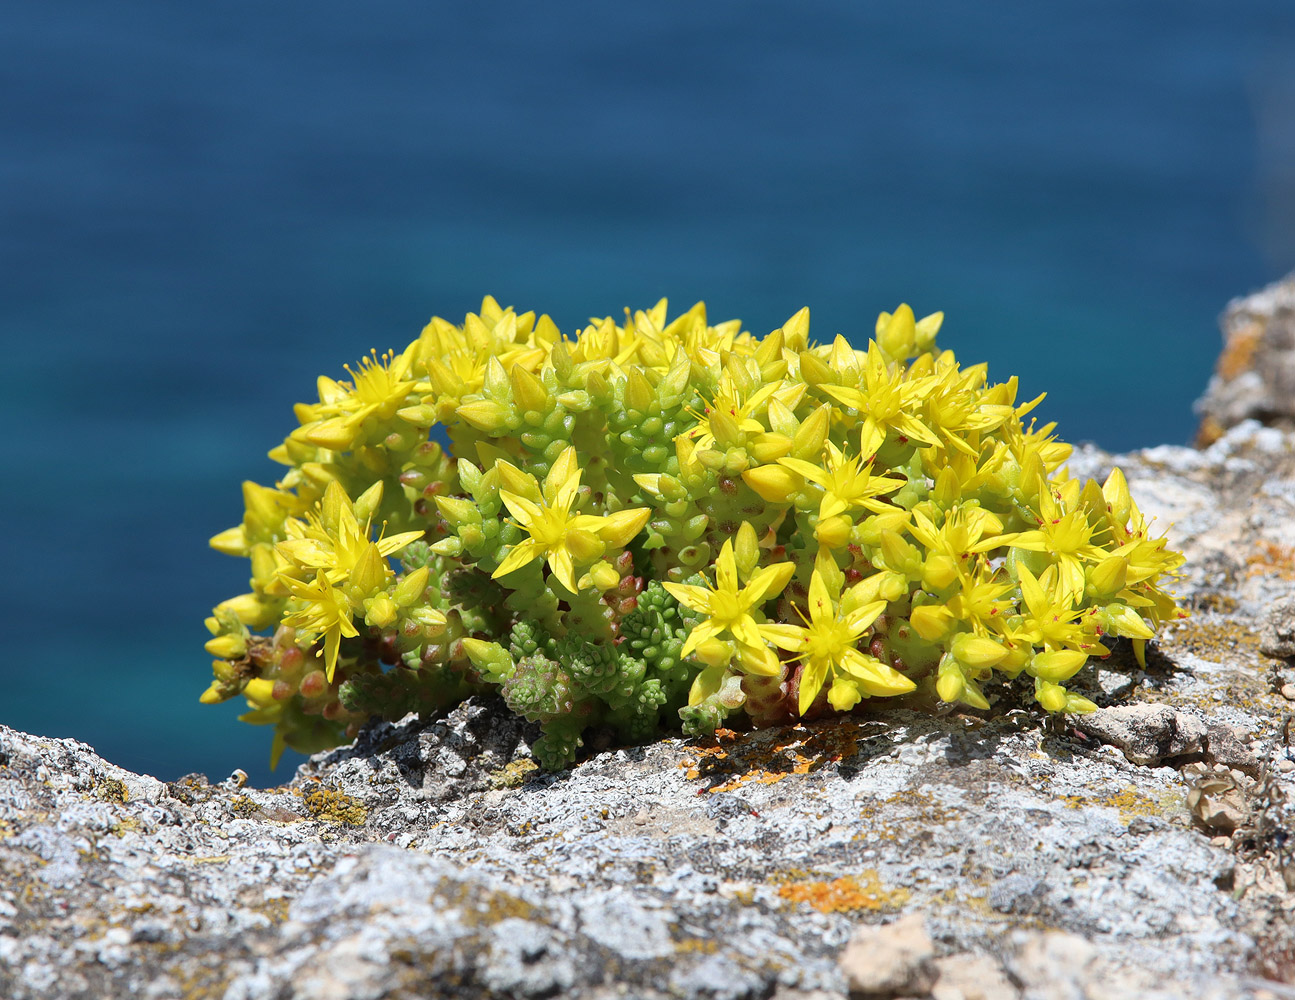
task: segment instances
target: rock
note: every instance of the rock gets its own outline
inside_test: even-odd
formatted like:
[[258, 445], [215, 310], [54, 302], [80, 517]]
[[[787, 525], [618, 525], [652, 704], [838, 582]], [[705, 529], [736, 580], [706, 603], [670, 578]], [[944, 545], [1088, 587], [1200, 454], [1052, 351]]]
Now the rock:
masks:
[[1038, 912], [1046, 892], [1046, 886], [1040, 879], [1019, 873], [1010, 875], [996, 882], [990, 889], [988, 901], [991, 908], [1001, 913], [1034, 914]]
[[931, 1000], [1019, 1000], [1021, 993], [1011, 982], [999, 962], [989, 956], [966, 954], [959, 954], [935, 960], [937, 979], [931, 990]]
[[1086, 1000], [1087, 996], [1100, 995], [1105, 1000], [1116, 1000], [1109, 993], [1091, 994], [1084, 987], [1091, 980], [1098, 957], [1095, 946], [1079, 935], [1057, 931], [1021, 934], [1015, 940], [1016, 954], [1009, 962], [1010, 972], [1022, 986], [1026, 997], [1032, 1000]]
[[1174, 759], [1203, 753], [1207, 747], [1208, 731], [1206, 724], [1198, 718], [1165, 705], [1145, 704], [1129, 704], [1102, 709], [1076, 718], [1074, 726], [1082, 732], [1120, 749], [1131, 763], [1142, 765], [1157, 765]]
[[845, 976], [850, 997], [862, 1000], [875, 1000], [924, 994], [930, 990], [935, 980], [934, 949], [925, 929], [922, 915], [913, 912], [888, 925], [876, 926], [862, 925], [855, 932], [838, 961]]
[[1206, 746], [1208, 758], [1215, 762], [1241, 771], [1253, 777], [1258, 775], [1262, 767], [1262, 763], [1250, 745], [1246, 733], [1236, 727], [1217, 722], [1212, 722], [1207, 725], [1207, 735]]
[[1288, 430], [1295, 427], [1295, 277], [1290, 277], [1250, 296], [1230, 302], [1220, 322], [1224, 339], [1224, 348], [1206, 392], [1195, 408], [1202, 421], [1197, 439], [1206, 446], [1247, 418]]
[[1194, 820], [1210, 833], [1231, 834], [1243, 823], [1249, 812], [1244, 792], [1239, 788], [1235, 779], [1228, 775], [1206, 775], [1194, 782], [1188, 792], [1186, 802]]
[[[1274, 601], [1264, 614], [1262, 626], [1259, 633], [1259, 647], [1261, 652], [1271, 657], [1284, 659], [1295, 658], [1295, 593]], [[1285, 687], [1293, 687], [1287, 684], [1282, 690], [1285, 697]]]

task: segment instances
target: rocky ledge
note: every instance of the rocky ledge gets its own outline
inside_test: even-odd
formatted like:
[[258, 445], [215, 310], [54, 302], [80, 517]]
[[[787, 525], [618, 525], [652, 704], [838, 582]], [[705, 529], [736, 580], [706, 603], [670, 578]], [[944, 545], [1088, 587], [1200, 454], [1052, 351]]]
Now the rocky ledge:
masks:
[[[0, 727], [0, 996], [11, 998], [265, 998], [491, 997], [930, 998], [937, 1000], [1064, 1000], [1075, 998], [1295, 998], [1295, 869], [1289, 837], [1295, 830], [1295, 751], [1290, 746], [1295, 657], [1295, 433], [1232, 413], [1235, 358], [1230, 348], [1205, 406], [1207, 449], [1161, 447], [1119, 457], [1080, 447], [1070, 463], [1073, 474], [1100, 476], [1119, 463], [1140, 503], [1189, 556], [1180, 591], [1192, 613], [1153, 647], [1144, 671], [1121, 649], [1087, 680], [1099, 712], [1055, 726], [1026, 711], [928, 717], [893, 711], [799, 727], [601, 750], [562, 774], [538, 773], [527, 755], [532, 732], [488, 701], [472, 699], [437, 721], [374, 725], [352, 746], [313, 757], [288, 785], [263, 791], [195, 775], [169, 783], [121, 770], [76, 741], [38, 738]], [[1246, 316], [1244, 369], [1275, 377], [1286, 336], [1266, 332], [1291, 319], [1280, 287], [1232, 305]]]

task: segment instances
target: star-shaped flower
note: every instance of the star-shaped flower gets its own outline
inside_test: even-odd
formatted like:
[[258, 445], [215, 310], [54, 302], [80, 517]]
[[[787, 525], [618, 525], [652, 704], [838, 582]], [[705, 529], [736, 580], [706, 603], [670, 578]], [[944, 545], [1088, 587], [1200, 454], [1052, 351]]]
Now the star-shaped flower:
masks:
[[821, 465], [790, 457], [779, 458], [779, 463], [820, 486], [824, 491], [820, 502], [819, 519], [823, 520], [860, 506], [877, 514], [895, 507], [876, 498], [904, 487], [906, 480], [873, 474], [871, 455], [865, 460], [864, 453], [851, 458], [829, 441], [826, 445], [826, 455]]
[[[744, 588], [740, 587], [732, 541], [726, 539], [716, 560], [716, 585], [712, 587], [663, 582], [663, 586], [679, 603], [709, 616], [693, 628], [682, 650], [682, 656], [688, 656], [707, 640], [727, 631], [742, 645], [754, 648], [765, 647], [766, 632], [774, 626], [757, 623], [753, 614], [765, 601], [781, 592], [795, 572], [795, 564], [788, 562], [764, 567], [753, 574]], [[743, 665], [761, 664], [759, 672], [776, 672], [776, 667], [771, 671], [766, 668], [770, 658], [743, 657]]]
[[323, 636], [325, 643], [324, 655], [326, 675], [331, 684], [337, 661], [341, 637], [353, 637], [359, 634], [352, 620], [353, 614], [350, 603], [343, 592], [329, 583], [324, 571], [320, 569], [312, 582], [303, 582], [286, 578], [284, 582], [294, 598], [303, 603], [302, 607], [284, 616], [283, 623], [311, 634]]
[[605, 517], [571, 513], [579, 490], [581, 476], [575, 448], [567, 447], [553, 464], [540, 488], [533, 478], [504, 461], [497, 462], [503, 481], [533, 495], [529, 498], [509, 489], [500, 489], [500, 497], [516, 521], [530, 536], [512, 547], [492, 576], [497, 579], [538, 559], [545, 559], [554, 575], [568, 591], [577, 593], [576, 564], [587, 565], [601, 558], [607, 546], [622, 547], [642, 529], [650, 515], [650, 507], [628, 508]]
[[[797, 653], [803, 664], [799, 693], [799, 712], [805, 714], [830, 676], [870, 695], [888, 696], [907, 693], [915, 689], [915, 683], [880, 660], [857, 649], [857, 641], [886, 608], [886, 601], [875, 601], [847, 611], [842, 606], [839, 587], [829, 589], [828, 576], [839, 582], [840, 572], [835, 565], [824, 565], [833, 558], [827, 550], [821, 550], [809, 586], [809, 617], [802, 616], [806, 626], [766, 625], [764, 634], [779, 647]], [[834, 704], [842, 701], [840, 692], [833, 694]], [[837, 600], [832, 598], [830, 589], [837, 589]]]

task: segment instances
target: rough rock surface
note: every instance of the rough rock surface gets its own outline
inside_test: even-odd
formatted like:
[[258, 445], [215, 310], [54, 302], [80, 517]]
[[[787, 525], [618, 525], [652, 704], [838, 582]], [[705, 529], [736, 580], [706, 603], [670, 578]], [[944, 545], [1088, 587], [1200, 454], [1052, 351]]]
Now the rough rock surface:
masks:
[[1209, 445], [1231, 427], [1249, 418], [1287, 430], [1295, 429], [1295, 275], [1261, 291], [1230, 302], [1219, 322], [1224, 336], [1224, 348], [1206, 392], [1196, 407], [1201, 420], [1198, 443]]
[[[1141, 505], [1190, 557], [1179, 588], [1194, 616], [1169, 628], [1141, 670], [1123, 647], [1084, 681], [1101, 712], [1060, 725], [1023, 710], [928, 717], [893, 711], [783, 729], [601, 750], [562, 774], [537, 773], [528, 760], [529, 731], [490, 701], [471, 700], [437, 721], [374, 725], [354, 746], [315, 756], [287, 786], [262, 791], [193, 776], [169, 784], [112, 766], [79, 742], [34, 737], [0, 727], [0, 996], [17, 1000], [120, 997], [255, 1000], [445, 996], [468, 997], [817, 998], [920, 996], [940, 1000], [1049, 1000], [1065, 998], [1295, 998], [1295, 865], [1289, 855], [1295, 763], [1285, 691], [1295, 699], [1295, 663], [1266, 656], [1258, 634], [1275, 602], [1295, 594], [1295, 435], [1242, 420], [1202, 451], [1163, 446], [1119, 458], [1085, 447], [1070, 462], [1073, 474], [1101, 476], [1118, 461]], [[841, 959], [857, 933], [865, 956]]]

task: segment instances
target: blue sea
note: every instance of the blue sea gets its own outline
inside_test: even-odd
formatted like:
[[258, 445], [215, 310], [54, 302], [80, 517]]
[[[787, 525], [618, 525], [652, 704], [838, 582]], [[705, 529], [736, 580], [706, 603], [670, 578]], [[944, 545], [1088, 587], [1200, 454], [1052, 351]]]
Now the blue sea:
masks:
[[1228, 300], [1295, 267], [1295, 3], [1120, 0], [1047, 3], [708, 2], [443, 4], [84, 2], [47, 1], [8, 9], [0, 36], [0, 327], [4, 348], [4, 635], [0, 722], [31, 732], [84, 739], [112, 761], [168, 779], [199, 770], [219, 780], [240, 766], [260, 785], [290, 775], [291, 754], [273, 779], [268, 769], [269, 732], [236, 723], [237, 706], [199, 706], [210, 672], [202, 620], [215, 602], [245, 589], [246, 565], [208, 550], [207, 538], [241, 518], [240, 481], [277, 475], [264, 453], [295, 425], [290, 406], [371, 348], [403, 347], [434, 313], [458, 320], [485, 295], [551, 315], [563, 330], [667, 296], [679, 311], [704, 298], [714, 318], [739, 317], [761, 335], [807, 304], [815, 337], [867, 337], [877, 312], [902, 302], [947, 315], [941, 341], [1000, 380], [1020, 374], [1024, 396], [1049, 392], [1041, 413], [1068, 439], [1122, 449], [1192, 438], [1192, 400], [1203, 390], [1220, 343], [1215, 318]]

